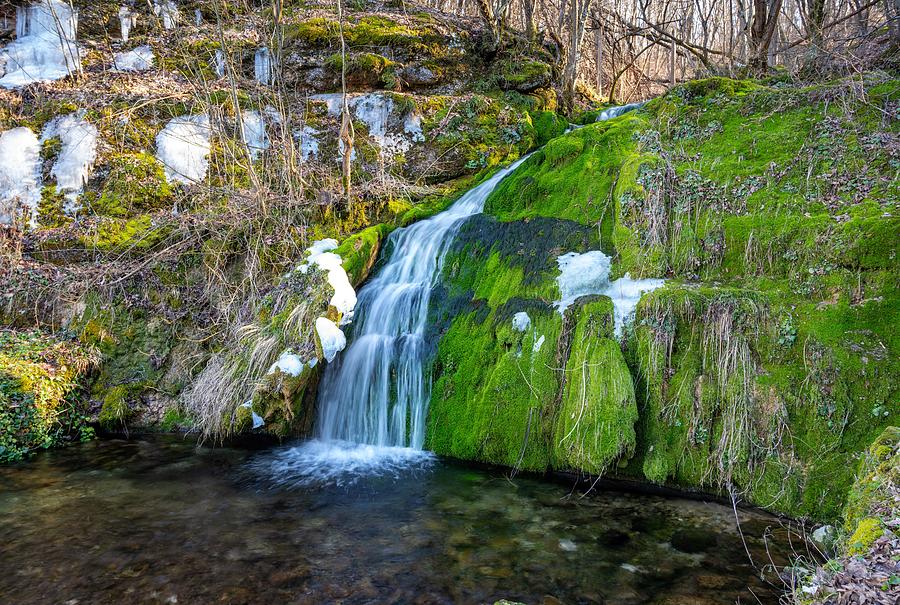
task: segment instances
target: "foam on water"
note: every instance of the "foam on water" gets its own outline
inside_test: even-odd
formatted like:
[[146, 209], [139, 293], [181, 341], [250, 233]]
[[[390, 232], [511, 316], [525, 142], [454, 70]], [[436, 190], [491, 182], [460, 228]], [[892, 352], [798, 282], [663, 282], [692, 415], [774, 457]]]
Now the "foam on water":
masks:
[[291, 488], [328, 485], [343, 487], [352, 485], [364, 478], [382, 477], [399, 478], [402, 474], [429, 469], [437, 459], [435, 455], [426, 451], [403, 447], [380, 446], [339, 441], [312, 440], [295, 447], [284, 449], [259, 457], [249, 465], [255, 474], [268, 476], [277, 486]]

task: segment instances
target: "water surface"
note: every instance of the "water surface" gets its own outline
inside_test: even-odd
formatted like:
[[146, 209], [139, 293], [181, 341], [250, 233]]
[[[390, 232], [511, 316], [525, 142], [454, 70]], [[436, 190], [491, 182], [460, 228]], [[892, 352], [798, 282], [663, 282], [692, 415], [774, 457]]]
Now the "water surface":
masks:
[[[285, 481], [283, 460], [289, 449], [255, 450], [197, 448], [178, 437], [133, 441], [98, 441], [37, 456], [25, 465], [0, 467], [0, 603], [47, 603], [492, 603], [500, 597], [530, 603], [621, 603], [696, 604], [777, 602], [778, 593], [750, 563], [729, 507], [695, 501], [596, 490], [586, 496], [561, 483], [467, 467], [438, 460], [338, 486]], [[776, 519], [755, 511], [739, 512], [748, 548], [757, 563], [785, 563], [787, 540]]]

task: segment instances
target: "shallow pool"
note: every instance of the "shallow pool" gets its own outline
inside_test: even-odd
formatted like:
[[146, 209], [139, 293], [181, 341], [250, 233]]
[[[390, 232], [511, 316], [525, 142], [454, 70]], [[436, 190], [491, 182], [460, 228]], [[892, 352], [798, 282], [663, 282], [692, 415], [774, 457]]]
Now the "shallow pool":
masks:
[[282, 461], [289, 449], [256, 450], [199, 448], [180, 438], [162, 437], [136, 441], [106, 440], [41, 454], [23, 465], [0, 467], [0, 603], [491, 603], [502, 598], [529, 603], [641, 603], [692, 604], [777, 602], [779, 587], [774, 574], [760, 574], [765, 565], [786, 563], [790, 540], [778, 520], [755, 511], [739, 511], [746, 548], [737, 529], [732, 507], [695, 501], [595, 490], [586, 496], [572, 486], [531, 477], [507, 478], [502, 472], [471, 468], [437, 460], [383, 476], [327, 485], [289, 481]]

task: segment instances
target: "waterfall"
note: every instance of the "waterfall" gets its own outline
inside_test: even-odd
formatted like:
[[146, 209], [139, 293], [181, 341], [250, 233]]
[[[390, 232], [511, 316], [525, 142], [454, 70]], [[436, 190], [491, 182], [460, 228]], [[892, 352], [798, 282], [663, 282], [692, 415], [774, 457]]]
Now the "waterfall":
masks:
[[519, 160], [465, 194], [449, 209], [431, 218], [394, 232], [388, 245], [391, 252], [382, 268], [359, 292], [352, 340], [339, 359], [326, 369], [319, 397], [317, 437], [324, 441], [339, 441], [382, 446], [421, 449], [424, 443], [426, 415], [431, 386], [426, 376], [424, 335], [431, 290], [441, 270], [444, 257], [463, 219], [482, 211], [485, 200], [501, 180], [524, 160]]
[[634, 103], [618, 106], [610, 107], [602, 111], [597, 117], [596, 121], [604, 121], [612, 119], [639, 108], [646, 104], [643, 102]]

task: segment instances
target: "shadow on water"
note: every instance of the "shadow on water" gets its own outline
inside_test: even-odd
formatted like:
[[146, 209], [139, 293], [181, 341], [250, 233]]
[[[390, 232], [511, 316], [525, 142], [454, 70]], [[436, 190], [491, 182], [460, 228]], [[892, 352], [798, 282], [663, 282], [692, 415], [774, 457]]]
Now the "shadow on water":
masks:
[[[283, 465], [294, 458], [289, 447], [260, 450], [195, 447], [192, 442], [172, 437], [99, 441], [37, 456], [30, 463], [0, 468], [0, 603], [44, 603], [492, 603], [500, 597], [530, 603], [775, 603], [779, 594], [749, 562], [730, 507], [684, 499], [600, 491], [582, 498], [564, 485], [531, 477], [506, 478], [500, 471], [468, 467], [431, 458], [348, 481], [325, 476], [316, 481], [300, 466]], [[739, 511], [746, 544], [757, 563], [785, 564], [788, 552], [788, 534], [773, 517], [753, 511]]]

